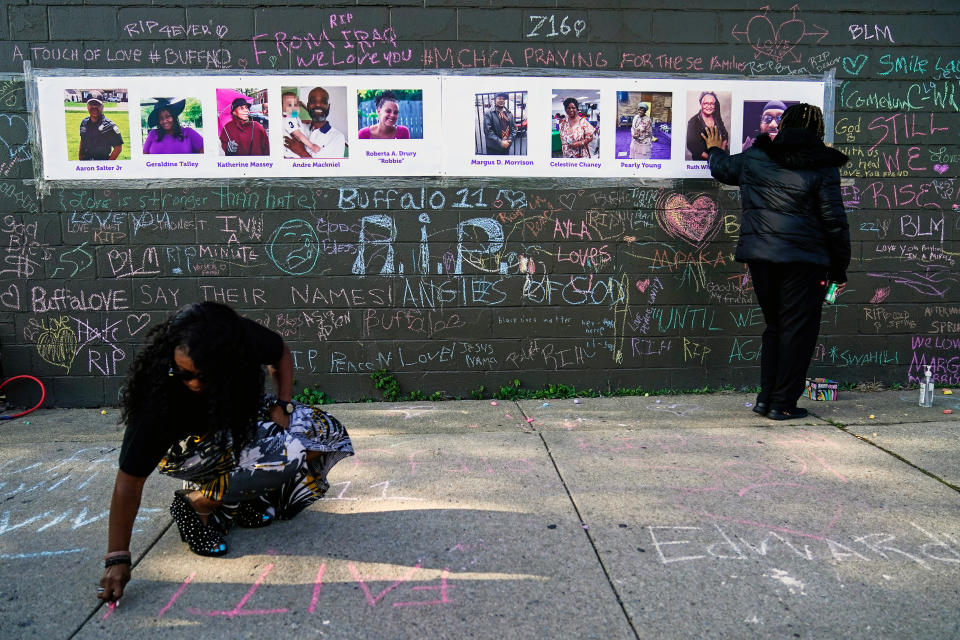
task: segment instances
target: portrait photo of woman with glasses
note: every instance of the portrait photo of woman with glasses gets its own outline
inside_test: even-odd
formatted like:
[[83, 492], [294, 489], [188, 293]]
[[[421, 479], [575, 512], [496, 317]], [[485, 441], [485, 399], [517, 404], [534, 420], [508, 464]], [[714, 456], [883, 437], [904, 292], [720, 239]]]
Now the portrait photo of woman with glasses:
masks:
[[729, 149], [729, 134], [724, 123], [730, 119], [731, 99], [730, 92], [701, 91], [703, 92], [688, 92], [687, 107], [687, 113], [694, 113], [688, 121], [686, 144], [686, 160], [707, 161], [707, 149], [701, 136], [708, 127], [715, 127], [721, 138], [723, 150]]

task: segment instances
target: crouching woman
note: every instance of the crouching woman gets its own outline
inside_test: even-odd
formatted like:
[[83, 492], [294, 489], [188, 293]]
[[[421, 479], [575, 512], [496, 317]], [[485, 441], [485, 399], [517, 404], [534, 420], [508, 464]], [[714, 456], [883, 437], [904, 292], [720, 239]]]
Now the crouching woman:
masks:
[[[163, 474], [184, 480], [189, 488], [175, 492], [170, 510], [182, 539], [194, 554], [218, 557], [227, 553], [225, 537], [232, 525], [261, 528], [276, 519], [289, 519], [318, 499], [328, 490], [327, 473], [338, 461], [353, 454], [352, 443], [344, 427], [331, 415], [291, 401], [293, 367], [290, 350], [279, 335], [238, 315], [228, 306], [206, 302], [188, 305], [150, 332], [147, 345], [132, 364], [122, 395], [122, 418], [126, 426], [111, 503], [105, 569], [97, 590], [99, 599], [112, 602], [120, 598], [131, 577], [130, 541], [146, 478], [155, 467]], [[270, 372], [275, 395], [264, 395], [265, 364]]]

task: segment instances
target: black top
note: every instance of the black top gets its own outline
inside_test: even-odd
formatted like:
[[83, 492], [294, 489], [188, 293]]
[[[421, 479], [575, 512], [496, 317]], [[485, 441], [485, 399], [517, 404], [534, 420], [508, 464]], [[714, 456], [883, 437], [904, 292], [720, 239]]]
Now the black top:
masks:
[[[484, 115], [484, 125], [486, 142], [487, 154], [508, 154], [510, 149], [504, 149], [501, 144], [504, 139], [501, 135], [503, 123], [496, 108], [493, 108], [486, 111]], [[516, 136], [516, 128], [513, 115], [508, 109], [504, 109], [503, 112], [507, 118], [503, 121], [508, 125], [508, 136], [506, 139], [512, 142]]]
[[[704, 161], [702, 154], [707, 152], [706, 144], [701, 135], [706, 129], [706, 125], [700, 112], [689, 118], [687, 131], [686, 146], [691, 155], [691, 160], [696, 161]], [[722, 140], [729, 141], [729, 135], [719, 114], [715, 118], [715, 123]]]
[[[162, 384], [168, 384], [169, 411], [164, 415], [133, 415], [126, 428], [120, 453], [119, 466], [124, 472], [137, 477], [146, 477], [157, 465], [171, 446], [191, 435], [206, 435], [210, 429], [207, 424], [208, 412], [206, 394], [191, 392], [179, 379], [171, 377], [163, 379]], [[283, 352], [283, 341], [279, 335], [250, 320], [242, 318], [243, 340], [243, 351], [249, 366], [273, 365], [279, 361]]]
[[825, 145], [811, 131], [782, 128], [774, 141], [765, 133], [746, 151], [733, 155], [714, 146], [709, 152], [709, 164], [713, 177], [722, 183], [740, 186], [743, 213], [735, 260], [743, 262], [799, 263], [822, 266], [827, 270], [829, 279], [838, 283], [844, 283], [851, 254], [849, 230], [841, 193], [839, 167], [848, 162], [845, 155]]
[[101, 118], [98, 124], [91, 123], [89, 117], [83, 119], [80, 126], [80, 136], [82, 143], [82, 153], [79, 160], [108, 160], [114, 147], [122, 146], [123, 140], [119, 127], [108, 118]]

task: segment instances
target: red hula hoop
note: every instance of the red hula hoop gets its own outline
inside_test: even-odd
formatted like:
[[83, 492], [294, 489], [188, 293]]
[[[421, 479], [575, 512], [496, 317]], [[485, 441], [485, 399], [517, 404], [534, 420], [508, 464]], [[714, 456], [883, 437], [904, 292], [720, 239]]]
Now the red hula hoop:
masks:
[[38, 403], [30, 409], [13, 415], [0, 416], [0, 420], [7, 420], [17, 418], [28, 414], [34, 411], [41, 406], [45, 398], [45, 388], [42, 382], [36, 377], [29, 375], [16, 375], [0, 383], [0, 390], [10, 382], [19, 379], [28, 379], [37, 383], [41, 391], [41, 397]]

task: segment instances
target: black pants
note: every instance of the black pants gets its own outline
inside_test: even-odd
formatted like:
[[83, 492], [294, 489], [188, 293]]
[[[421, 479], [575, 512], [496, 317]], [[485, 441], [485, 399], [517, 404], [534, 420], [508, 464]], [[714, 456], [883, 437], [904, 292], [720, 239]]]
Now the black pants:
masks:
[[766, 328], [762, 335], [761, 364], [761, 390], [756, 402], [766, 402], [771, 409], [786, 410], [794, 408], [805, 387], [805, 377], [818, 337], [825, 292], [826, 267], [796, 263], [772, 263], [759, 261], [748, 263], [756, 295], [764, 316]]

